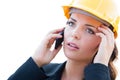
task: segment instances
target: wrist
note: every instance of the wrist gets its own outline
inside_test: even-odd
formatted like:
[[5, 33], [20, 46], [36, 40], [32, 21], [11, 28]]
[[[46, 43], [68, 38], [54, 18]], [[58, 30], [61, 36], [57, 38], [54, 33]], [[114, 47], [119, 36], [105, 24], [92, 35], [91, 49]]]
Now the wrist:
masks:
[[93, 63], [98, 63], [108, 66], [108, 61], [106, 60], [97, 60], [99, 59], [95, 60], [94, 59]]
[[41, 62], [43, 61], [32, 56], [33, 61], [37, 64], [38, 67], [42, 67], [44, 64]]

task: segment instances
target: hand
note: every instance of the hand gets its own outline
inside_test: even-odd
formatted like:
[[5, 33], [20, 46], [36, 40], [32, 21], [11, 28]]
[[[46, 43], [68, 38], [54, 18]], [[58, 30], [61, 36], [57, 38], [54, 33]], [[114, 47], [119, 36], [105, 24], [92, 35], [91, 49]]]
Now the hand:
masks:
[[54, 58], [61, 48], [62, 45], [56, 49], [51, 50], [51, 46], [52, 46], [56, 38], [61, 38], [63, 37], [59, 34], [57, 34], [63, 30], [64, 29], [58, 29], [56, 30], [55, 30], [49, 33], [48, 34], [44, 40], [43, 40], [38, 48], [35, 53], [32, 57], [33, 59], [39, 67], [40, 67], [46, 64], [50, 63], [50, 61]]
[[106, 26], [102, 25], [101, 27], [98, 27], [98, 29], [100, 32], [101, 33], [96, 33], [97, 36], [101, 37], [101, 42], [98, 49], [98, 53], [96, 55], [94, 59], [94, 63], [101, 63], [107, 66], [108, 66], [109, 61], [113, 51], [114, 47], [114, 35], [112, 31]]

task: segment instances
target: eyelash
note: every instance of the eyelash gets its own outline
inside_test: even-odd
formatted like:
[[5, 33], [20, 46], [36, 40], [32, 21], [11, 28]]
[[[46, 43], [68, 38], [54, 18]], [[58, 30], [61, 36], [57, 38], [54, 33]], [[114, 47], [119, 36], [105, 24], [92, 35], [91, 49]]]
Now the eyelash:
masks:
[[[92, 28], [86, 27], [85, 31], [86, 31], [90, 34], [95, 34], [94, 30], [90, 29]], [[67, 21], [66, 24], [71, 27], [72, 27], [76, 24], [75, 23], [71, 21]]]
[[95, 33], [92, 29], [88, 28], [87, 27], [86, 31], [91, 34], [95, 34]]
[[74, 25], [74, 22], [70, 21], [67, 21], [66, 24], [71, 27]]

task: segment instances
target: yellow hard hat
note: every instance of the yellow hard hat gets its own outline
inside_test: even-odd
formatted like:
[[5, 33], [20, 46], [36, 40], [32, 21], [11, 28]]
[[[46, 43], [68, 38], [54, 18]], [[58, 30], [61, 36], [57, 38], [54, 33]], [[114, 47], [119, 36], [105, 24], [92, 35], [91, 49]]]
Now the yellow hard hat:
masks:
[[115, 0], [72, 0], [72, 2], [70, 4], [66, 5], [63, 6], [64, 13], [67, 18], [71, 17], [70, 16], [69, 12], [71, 7], [80, 9], [85, 11], [96, 16], [101, 19], [109, 23], [113, 26], [113, 30], [115, 38], [116, 38], [118, 33], [117, 34], [118, 30], [118, 25], [120, 20], [120, 16], [119, 16], [117, 8], [115, 2]]

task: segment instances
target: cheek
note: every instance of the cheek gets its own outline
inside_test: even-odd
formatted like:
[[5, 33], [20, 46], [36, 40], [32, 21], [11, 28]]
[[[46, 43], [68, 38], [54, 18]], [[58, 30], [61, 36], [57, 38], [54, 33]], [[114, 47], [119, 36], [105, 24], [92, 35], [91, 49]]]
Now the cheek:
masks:
[[[100, 38], [95, 36], [95, 37], [89, 39], [85, 39], [88, 40], [83, 42], [85, 43], [82, 45], [86, 44], [87, 48], [86, 46], [86, 50], [88, 50], [92, 53], [95, 53], [97, 50], [101, 41], [101, 39]], [[84, 47], [85, 47], [85, 46], [84, 45]]]
[[66, 39], [71, 36], [71, 30], [66, 27], [64, 31], [64, 39]]
[[94, 47], [98, 47], [101, 41], [100, 37], [95, 37], [95, 38], [91, 40], [91, 47], [93, 44]]
[[84, 50], [82, 50], [84, 54], [83, 54], [86, 59], [88, 60], [92, 60], [98, 50], [100, 42], [100, 40], [98, 39], [95, 40], [85, 41], [84, 42], [82, 45], [83, 45], [82, 48]]
[[100, 40], [91, 40], [88, 42], [88, 46], [95, 48], [99, 46], [100, 42]]

